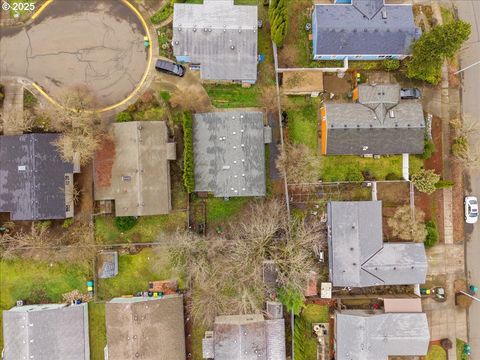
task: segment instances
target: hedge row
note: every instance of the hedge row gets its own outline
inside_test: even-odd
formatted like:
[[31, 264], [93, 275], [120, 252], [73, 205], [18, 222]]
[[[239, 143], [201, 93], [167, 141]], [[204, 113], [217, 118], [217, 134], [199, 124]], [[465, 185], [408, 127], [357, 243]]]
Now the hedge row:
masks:
[[184, 184], [188, 193], [193, 193], [195, 188], [194, 169], [193, 139], [193, 121], [191, 113], [183, 113], [183, 123], [184, 145], [184, 169], [183, 178]]
[[273, 41], [278, 47], [282, 47], [287, 33], [287, 28], [288, 20], [287, 9], [285, 4], [285, 0], [270, 0], [269, 12], [269, 16], [271, 33], [271, 37]]

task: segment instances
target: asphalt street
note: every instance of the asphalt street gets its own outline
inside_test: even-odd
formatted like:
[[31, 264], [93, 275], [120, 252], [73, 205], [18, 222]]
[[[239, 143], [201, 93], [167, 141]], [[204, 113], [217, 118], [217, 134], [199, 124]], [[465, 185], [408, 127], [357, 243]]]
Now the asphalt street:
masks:
[[100, 106], [110, 105], [125, 98], [135, 89], [142, 77], [147, 66], [148, 55], [143, 43], [145, 32], [139, 19], [123, 2], [115, 0], [83, 1], [73, 0], [53, 1], [33, 23], [22, 27], [0, 29], [0, 77], [23, 77], [34, 81], [55, 98], [66, 88], [79, 85], [86, 86], [96, 95]]
[[[462, 68], [466, 67], [480, 60], [480, 0], [456, 0], [455, 5], [458, 10], [458, 14], [461, 19], [472, 24], [472, 33], [470, 38], [464, 46], [460, 53], [460, 64]], [[480, 64], [463, 71], [463, 88], [462, 92], [463, 116], [471, 116], [475, 121], [480, 122]], [[467, 272], [470, 282], [480, 287], [480, 222], [474, 226], [466, 228], [466, 235], [467, 243], [466, 247], [467, 267]], [[472, 347], [472, 355], [471, 359], [480, 359], [480, 302], [474, 302], [469, 310], [469, 340]], [[476, 168], [468, 171], [466, 191], [480, 198], [480, 169]], [[474, 134], [470, 140], [471, 146], [476, 148], [480, 147], [480, 134]]]

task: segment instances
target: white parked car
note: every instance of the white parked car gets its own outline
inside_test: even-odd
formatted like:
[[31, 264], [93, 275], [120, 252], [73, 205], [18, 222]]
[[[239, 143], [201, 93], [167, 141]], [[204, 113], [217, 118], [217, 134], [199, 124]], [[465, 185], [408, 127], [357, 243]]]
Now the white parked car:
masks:
[[466, 223], [473, 224], [477, 222], [478, 218], [478, 201], [476, 197], [474, 196], [467, 196], [464, 201], [465, 215], [465, 219]]

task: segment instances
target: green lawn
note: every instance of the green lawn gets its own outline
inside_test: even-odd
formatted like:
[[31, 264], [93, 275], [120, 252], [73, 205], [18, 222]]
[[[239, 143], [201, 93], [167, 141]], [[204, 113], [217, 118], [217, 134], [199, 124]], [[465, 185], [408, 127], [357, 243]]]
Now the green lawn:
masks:
[[432, 345], [427, 355], [426, 360], [446, 360], [447, 358], [447, 354], [443, 348], [441, 346], [437, 345]]
[[231, 108], [254, 107], [260, 107], [260, 102], [259, 97], [260, 93], [258, 87], [252, 86], [248, 88], [244, 88], [238, 84], [205, 84], [204, 86], [214, 106], [218, 108]]
[[[25, 260], [18, 259], [14, 260], [0, 260], [0, 318], [1, 316], [1, 310], [6, 310], [14, 306], [17, 300], [21, 299], [31, 304], [44, 303], [56, 303], [62, 301], [62, 294], [77, 289], [82, 292], [86, 292], [86, 282], [91, 276], [89, 264], [71, 264], [40, 262], [32, 260]], [[0, 349], [3, 345], [2, 327], [0, 325]]]
[[109, 279], [97, 279], [97, 295], [99, 300], [107, 300], [124, 295], [133, 295], [135, 292], [148, 290], [148, 282], [154, 280], [164, 280], [174, 278], [179, 279], [179, 285], [183, 287], [183, 282], [178, 273], [170, 266], [168, 254], [168, 250], [163, 247], [157, 247], [153, 248], [147, 248], [134, 255], [122, 254], [119, 255], [119, 272], [117, 276]]
[[158, 236], [162, 233], [175, 232], [178, 228], [182, 229], [186, 227], [186, 212], [174, 212], [168, 215], [148, 216], [139, 217], [138, 221], [134, 227], [123, 234], [114, 226], [114, 217], [110, 216], [97, 216], [95, 219], [95, 230], [97, 242], [109, 244], [114, 243], [145, 242], [152, 242], [157, 241]]
[[251, 198], [245, 197], [233, 197], [226, 201], [222, 198], [216, 198], [212, 197], [207, 199], [207, 223], [219, 223], [224, 221], [233, 216], [239, 213]]
[[195, 326], [195, 323], [192, 330], [191, 338], [192, 350], [192, 358], [195, 359], [201, 359], [203, 358], [202, 347], [202, 340], [205, 334], [205, 331], [210, 329], [207, 329], [202, 326]]
[[91, 302], [88, 304], [89, 327], [90, 351], [90, 360], [104, 360], [104, 348], [106, 345], [106, 333], [105, 310], [105, 304], [101, 303], [95, 303]]
[[446, 24], [455, 21], [455, 16], [451, 10], [447, 8], [442, 6], [441, 9], [442, 18], [445, 25]]
[[[388, 174], [392, 174], [388, 178], [402, 179], [402, 155], [394, 156], [383, 156], [379, 159], [365, 158], [358, 156], [324, 156], [322, 159], [322, 172], [321, 176], [323, 181], [327, 182], [344, 181], [358, 181], [362, 176], [362, 172], [364, 173], [368, 171], [375, 180], [385, 180]], [[423, 164], [423, 160], [415, 156], [410, 156], [410, 174], [416, 172]]]
[[289, 105], [286, 109], [288, 116], [288, 138], [294, 143], [307, 145], [315, 154], [317, 151], [317, 125], [318, 119], [317, 114], [319, 110], [319, 101], [310, 98], [306, 100], [304, 97], [291, 97], [288, 99]]
[[303, 310], [300, 316], [295, 317], [295, 335], [294, 333], [295, 342], [294, 351], [296, 360], [317, 360], [317, 339], [313, 335], [312, 323], [329, 323], [329, 311], [328, 306], [312, 304], [308, 304]]

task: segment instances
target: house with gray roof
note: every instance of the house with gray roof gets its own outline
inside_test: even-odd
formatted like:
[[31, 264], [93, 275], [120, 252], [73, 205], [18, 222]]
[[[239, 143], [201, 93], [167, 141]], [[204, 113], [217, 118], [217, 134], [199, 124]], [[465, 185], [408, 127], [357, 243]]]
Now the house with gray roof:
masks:
[[265, 167], [265, 144], [271, 142], [271, 129], [264, 126], [263, 113], [258, 111], [239, 110], [221, 111], [195, 114], [193, 121], [193, 140], [194, 156], [195, 192], [211, 192], [216, 197], [257, 196], [264, 196], [266, 192]]
[[233, 0], [204, 0], [202, 4], [189, 4], [175, 3], [174, 7], [172, 47], [177, 61], [190, 63], [192, 69], [200, 69], [200, 76], [202, 80], [217, 81], [238, 81], [246, 83], [255, 83], [257, 78], [258, 6], [242, 5], [235, 5]]
[[327, 155], [383, 155], [406, 154], [421, 154], [424, 150], [425, 128], [425, 121], [421, 102], [417, 100], [400, 100], [400, 85], [388, 84], [381, 84], [375, 85], [363, 84], [358, 86], [358, 103], [337, 103], [327, 102], [321, 109], [321, 140], [322, 154]]
[[63, 219], [73, 217], [74, 213], [73, 192], [73, 174], [79, 171], [79, 166], [64, 161], [54, 144], [60, 135], [56, 134], [26, 134], [11, 136], [0, 136], [0, 212], [9, 213], [11, 221], [30, 220], [40, 220]]
[[88, 305], [84, 303], [79, 305], [51, 304], [17, 306], [3, 312], [3, 338], [4, 342], [3, 360], [21, 360], [25, 359], [44, 360], [90, 360], [88, 313]]
[[365, 287], [383, 285], [413, 285], [425, 283], [427, 271], [427, 259], [423, 243], [383, 242], [382, 217], [382, 201], [332, 201], [327, 204], [327, 215], [329, 262], [329, 273], [333, 286], [340, 287]]
[[253, 314], [251, 315], [231, 315], [217, 316], [215, 320], [213, 333], [209, 332], [203, 340], [203, 357], [206, 359], [225, 360], [286, 360], [285, 339], [285, 322], [284, 318], [265, 319], [263, 315], [259, 314]]
[[425, 356], [428, 351], [430, 336], [428, 323], [426, 314], [422, 313], [377, 313], [373, 314], [363, 310], [346, 310], [336, 313], [335, 326], [335, 351], [337, 359], [348, 360], [388, 360], [390, 356]]
[[135, 297], [115, 298], [106, 304], [107, 354], [109, 359], [128, 360], [140, 359], [147, 360], [177, 360], [186, 358], [184, 323], [183, 296], [179, 294], [165, 295], [161, 298], [156, 297]]
[[312, 16], [313, 46], [313, 56], [315, 60], [364, 60], [403, 59], [410, 55], [412, 43], [421, 37], [421, 30], [415, 25], [412, 5], [406, 4], [387, 4], [382, 0], [360, 0], [342, 1], [336, 0], [334, 4], [315, 4]]
[[110, 137], [105, 140], [95, 154], [94, 161], [94, 196], [96, 201], [115, 201], [115, 216], [139, 216], [168, 214], [171, 208], [170, 167], [169, 162], [176, 159], [175, 143], [169, 141], [168, 129], [165, 121], [131, 121], [133, 122], [113, 123], [110, 129]]

